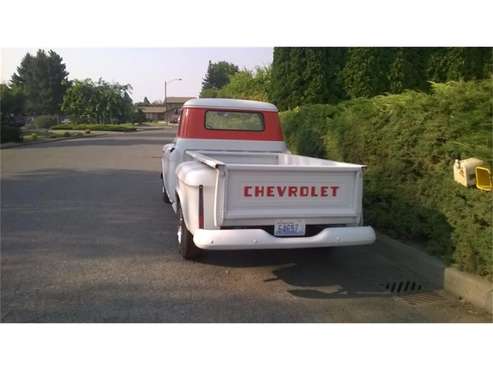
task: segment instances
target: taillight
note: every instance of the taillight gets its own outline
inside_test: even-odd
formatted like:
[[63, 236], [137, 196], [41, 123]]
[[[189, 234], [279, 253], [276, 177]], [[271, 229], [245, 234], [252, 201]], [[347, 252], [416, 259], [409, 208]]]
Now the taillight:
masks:
[[198, 216], [198, 220], [199, 228], [202, 229], [204, 228], [204, 215], [203, 196], [203, 185], [199, 185], [199, 193]]

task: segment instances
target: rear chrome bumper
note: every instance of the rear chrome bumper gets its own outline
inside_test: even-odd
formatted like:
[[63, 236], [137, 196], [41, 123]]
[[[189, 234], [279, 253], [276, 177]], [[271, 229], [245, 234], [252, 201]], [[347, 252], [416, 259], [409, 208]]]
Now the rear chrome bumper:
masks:
[[209, 230], [205, 229], [196, 229], [193, 239], [195, 244], [201, 249], [214, 250], [239, 250], [262, 249], [291, 249], [298, 248], [329, 247], [350, 246], [372, 244], [376, 237], [373, 228], [369, 226], [362, 226], [358, 227], [332, 227], [324, 229], [316, 235], [309, 237], [297, 237], [281, 238], [273, 236], [262, 229]]

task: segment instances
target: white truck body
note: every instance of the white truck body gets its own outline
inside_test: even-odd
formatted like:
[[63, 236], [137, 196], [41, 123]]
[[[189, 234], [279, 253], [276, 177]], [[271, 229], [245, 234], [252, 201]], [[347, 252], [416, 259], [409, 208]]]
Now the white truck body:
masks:
[[290, 154], [283, 141], [191, 139], [178, 137], [175, 142], [164, 146], [162, 160], [163, 190], [171, 202], [175, 211], [180, 207], [187, 230], [193, 235], [193, 242], [200, 249], [218, 250], [323, 247], [371, 244], [376, 239], [372, 227], [363, 226], [362, 205], [363, 183], [363, 165], [346, 163]]

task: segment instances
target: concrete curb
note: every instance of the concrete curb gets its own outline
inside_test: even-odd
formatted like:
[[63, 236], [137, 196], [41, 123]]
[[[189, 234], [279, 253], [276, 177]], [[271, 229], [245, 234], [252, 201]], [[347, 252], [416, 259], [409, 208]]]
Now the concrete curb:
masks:
[[450, 293], [469, 302], [474, 305], [487, 311], [493, 314], [493, 282], [481, 278], [475, 275], [461, 271], [453, 267], [447, 267], [437, 258], [429, 255], [415, 247], [401, 242], [391, 238], [381, 233], [377, 233], [377, 240], [384, 244], [383, 252], [386, 257], [396, 260], [405, 261], [406, 266], [410, 269], [426, 278], [432, 284], [444, 289]]
[[489, 282], [474, 275], [449, 267], [444, 270], [444, 289], [449, 292], [457, 296], [462, 298], [476, 306], [484, 309], [493, 314], [493, 283]]
[[[126, 132], [114, 131], [106, 131], [95, 134], [89, 136], [69, 137], [63, 137], [52, 139], [32, 141], [31, 142], [13, 143], [8, 143], [0, 144], [0, 150], [3, 149], [16, 148], [14, 147], [33, 145], [67, 140], [80, 139], [90, 138], [102, 136], [112, 134], [128, 134], [140, 132], [144, 131], [159, 130], [167, 129], [167, 127], [140, 127], [133, 131]], [[177, 128], [171, 127], [174, 131]]]
[[5, 149], [14, 148], [22, 146], [36, 145], [39, 144], [50, 143], [60, 141], [79, 139], [92, 138], [100, 136], [106, 135], [106, 133], [102, 133], [100, 134], [96, 134], [88, 136], [84, 136], [62, 137], [58, 138], [43, 140], [39, 140], [27, 142], [15, 143], [8, 143], [0, 144], [0, 149]]

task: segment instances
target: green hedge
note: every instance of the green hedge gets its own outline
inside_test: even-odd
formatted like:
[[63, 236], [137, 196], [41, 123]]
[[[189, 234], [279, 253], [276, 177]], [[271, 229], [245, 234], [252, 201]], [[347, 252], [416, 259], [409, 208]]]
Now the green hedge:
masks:
[[369, 99], [355, 99], [334, 106], [326, 105], [312, 105], [281, 113], [285, 136], [291, 150], [302, 154], [366, 164], [364, 201], [366, 222], [395, 237], [423, 243], [430, 254], [441, 256], [446, 263], [453, 264], [464, 270], [493, 278], [493, 194], [462, 186], [454, 182], [452, 167], [454, 159], [459, 155], [463, 158], [476, 157], [487, 161], [491, 167], [493, 160], [492, 141], [493, 79], [480, 81], [434, 84], [430, 94], [409, 91], [398, 95], [379, 96]]
[[70, 124], [62, 124], [53, 126], [52, 129], [57, 130], [81, 130], [102, 131], [112, 131], [127, 132], [136, 131], [135, 125], [129, 124], [76, 124], [72, 123]]
[[17, 127], [11, 127], [4, 124], [1, 124], [0, 141], [1, 143], [12, 142], [22, 142], [22, 135], [21, 130]]

